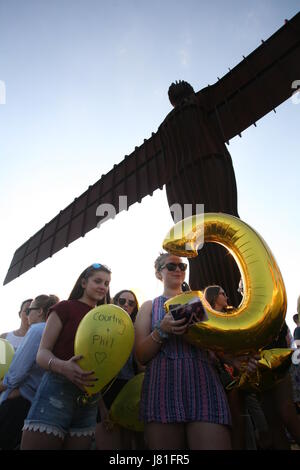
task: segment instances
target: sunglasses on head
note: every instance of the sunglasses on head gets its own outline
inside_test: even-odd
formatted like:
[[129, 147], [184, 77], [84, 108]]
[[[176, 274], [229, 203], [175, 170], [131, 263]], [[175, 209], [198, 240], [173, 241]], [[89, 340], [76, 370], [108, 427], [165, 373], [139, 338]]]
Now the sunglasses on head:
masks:
[[124, 306], [126, 303], [127, 302], [130, 307], [134, 307], [136, 304], [137, 303], [133, 300], [128, 300], [124, 298], [120, 298], [119, 297], [118, 302], [120, 306]]
[[180, 270], [184, 272], [187, 268], [187, 264], [182, 262], [178, 263], [170, 262], [160, 267], [160, 270], [167, 268], [168, 271], [176, 271], [176, 269], [178, 266]]
[[110, 273], [111, 273], [111, 269], [107, 266], [103, 264], [98, 263], [94, 263], [86, 270], [87, 272], [93, 269], [95, 270], [102, 269]]
[[25, 311], [26, 315], [28, 316], [32, 310], [40, 310], [40, 308], [38, 307], [30, 307], [32, 308], [27, 308]]

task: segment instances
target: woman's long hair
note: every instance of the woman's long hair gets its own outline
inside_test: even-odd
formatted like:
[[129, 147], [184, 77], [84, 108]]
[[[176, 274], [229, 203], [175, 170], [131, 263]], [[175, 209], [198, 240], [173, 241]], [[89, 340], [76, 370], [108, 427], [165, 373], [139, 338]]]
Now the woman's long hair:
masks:
[[[69, 296], [68, 300], [76, 300], [80, 299], [83, 295], [84, 294], [84, 290], [81, 284], [82, 284], [82, 280], [86, 280], [90, 277], [96, 272], [102, 271], [106, 273], [111, 274], [110, 270], [107, 266], [100, 264], [99, 263], [99, 267], [94, 267], [94, 265], [92, 265], [88, 267], [81, 273], [76, 282]], [[109, 288], [107, 293], [103, 299], [98, 301], [97, 305], [107, 304], [111, 301]]]
[[204, 296], [207, 301], [211, 306], [214, 310], [215, 306], [215, 303], [220, 292], [221, 288], [221, 287], [217, 285], [213, 285], [205, 288], [204, 292]]
[[119, 305], [118, 300], [121, 295], [126, 292], [130, 293], [134, 298], [136, 305], [130, 316], [133, 323], [135, 322], [136, 317], [139, 307], [138, 301], [136, 296], [134, 292], [130, 290], [126, 289], [120, 291], [116, 294], [115, 295], [113, 299], [113, 304], [120, 306]]
[[[215, 285], [211, 285], [213, 286], [207, 286], [204, 290], [204, 296], [207, 301], [211, 306], [214, 310], [215, 309], [215, 305], [217, 298], [220, 293], [221, 290], [223, 290], [221, 286]], [[229, 305], [225, 306], [227, 307], [223, 307], [222, 312], [225, 313], [232, 313], [233, 309], [233, 307]]]

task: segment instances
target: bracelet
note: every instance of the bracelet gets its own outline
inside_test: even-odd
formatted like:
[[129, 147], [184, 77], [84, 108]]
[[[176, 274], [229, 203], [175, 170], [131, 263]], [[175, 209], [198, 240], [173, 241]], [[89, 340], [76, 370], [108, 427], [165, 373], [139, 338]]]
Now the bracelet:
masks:
[[49, 359], [48, 364], [48, 370], [51, 371], [52, 371], [52, 362], [54, 361], [54, 357], [53, 356]]
[[154, 331], [152, 331], [150, 335], [153, 341], [159, 344], [163, 344], [164, 342], [165, 341], [161, 341], [155, 338], [154, 335]]
[[158, 320], [154, 325], [154, 329], [156, 329], [161, 339], [165, 340], [169, 338], [169, 334], [168, 333], [163, 331], [160, 326], [161, 324], [161, 320]]

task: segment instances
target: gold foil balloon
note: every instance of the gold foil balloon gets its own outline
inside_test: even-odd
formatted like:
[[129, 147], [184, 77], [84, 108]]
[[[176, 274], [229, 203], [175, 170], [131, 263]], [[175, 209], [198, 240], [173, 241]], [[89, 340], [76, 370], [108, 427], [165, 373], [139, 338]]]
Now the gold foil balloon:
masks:
[[[214, 310], [206, 303], [205, 307], [209, 317], [207, 321], [195, 324], [189, 327], [185, 337], [189, 342], [199, 347], [229, 352], [236, 355], [251, 352], [255, 352], [261, 349], [276, 338], [284, 322], [287, 304], [285, 288], [279, 268], [267, 244], [255, 230], [238, 218], [227, 214], [219, 213], [205, 213], [203, 223], [198, 215], [192, 216], [176, 224], [167, 235], [163, 243], [164, 250], [177, 256], [194, 257], [198, 255], [197, 250], [202, 240], [223, 245], [235, 260], [240, 270], [244, 288], [244, 297], [238, 308], [225, 315]], [[180, 303], [177, 298], [167, 300], [166, 309], [170, 303]], [[195, 291], [196, 295], [203, 299], [203, 294]], [[194, 295], [193, 291], [188, 293]]]
[[0, 381], [2, 381], [9, 368], [13, 358], [15, 352], [13, 347], [10, 342], [4, 339], [0, 338]]
[[240, 388], [245, 389], [251, 388], [257, 391], [264, 391], [274, 387], [274, 385], [283, 379], [287, 372], [291, 364], [291, 357], [294, 351], [293, 349], [278, 348], [267, 350], [261, 351], [261, 357], [258, 362], [258, 366], [255, 372], [250, 373], [246, 372], [242, 373], [236, 385]]
[[134, 342], [134, 327], [129, 315], [121, 308], [115, 305], [102, 305], [91, 310], [81, 321], [77, 330], [75, 338], [74, 351], [75, 355], [82, 355], [83, 357], [78, 363], [83, 370], [90, 371], [94, 371], [95, 375], [98, 379], [94, 387], [86, 387], [86, 390], [89, 395], [94, 394], [101, 390], [121, 369], [125, 364], [132, 350]]
[[110, 409], [110, 417], [112, 421], [119, 425], [132, 431], [143, 432], [144, 428], [144, 423], [139, 420], [139, 411], [141, 395], [142, 386], [144, 378], [144, 373], [140, 373], [127, 382], [127, 383], [119, 393], [113, 402]]

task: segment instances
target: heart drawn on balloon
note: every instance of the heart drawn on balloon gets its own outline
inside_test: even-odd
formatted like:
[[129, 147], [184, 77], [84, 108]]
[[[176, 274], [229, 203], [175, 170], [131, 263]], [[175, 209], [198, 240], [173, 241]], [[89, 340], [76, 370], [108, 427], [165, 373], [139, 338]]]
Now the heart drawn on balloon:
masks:
[[95, 352], [95, 359], [98, 365], [99, 365], [104, 362], [105, 359], [106, 361], [107, 355], [105, 352]]

